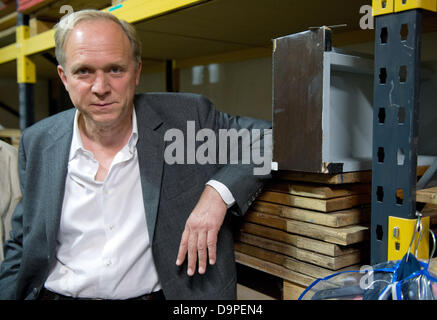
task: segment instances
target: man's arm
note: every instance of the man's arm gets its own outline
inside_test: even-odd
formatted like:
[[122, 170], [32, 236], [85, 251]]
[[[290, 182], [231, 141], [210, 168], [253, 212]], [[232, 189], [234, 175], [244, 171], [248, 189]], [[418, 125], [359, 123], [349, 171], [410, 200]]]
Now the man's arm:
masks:
[[[206, 107], [199, 110], [199, 121], [202, 128], [212, 128], [219, 137], [219, 129], [234, 130], [248, 129], [250, 143], [246, 145], [242, 143], [230, 147], [227, 151], [228, 157], [232, 148], [237, 147], [239, 155], [249, 152], [250, 162], [245, 164], [230, 164], [230, 160], [221, 166], [219, 170], [211, 179], [219, 182], [226, 186], [235, 200], [235, 204], [230, 209], [234, 214], [241, 215], [245, 213], [261, 190], [262, 186], [262, 181], [270, 177], [271, 157], [271, 123], [247, 117], [235, 117], [217, 111], [210, 102], [206, 100]], [[185, 226], [180, 245], [176, 264], [181, 266], [188, 254], [188, 275], [192, 276], [195, 272], [196, 262], [198, 262], [198, 271], [201, 275], [205, 272], [207, 256], [210, 264], [214, 264], [216, 259], [216, 251], [217, 237], [228, 208], [222, 197], [213, 187], [207, 185], [198, 202], [189, 217]], [[258, 160], [262, 158], [269, 163], [262, 164], [269, 169], [261, 175], [256, 175], [254, 170], [259, 161], [253, 161], [259, 154]], [[223, 151], [218, 144], [217, 149], [218, 153]], [[257, 135], [251, 132], [258, 130]], [[239, 156], [239, 163], [243, 160]]]

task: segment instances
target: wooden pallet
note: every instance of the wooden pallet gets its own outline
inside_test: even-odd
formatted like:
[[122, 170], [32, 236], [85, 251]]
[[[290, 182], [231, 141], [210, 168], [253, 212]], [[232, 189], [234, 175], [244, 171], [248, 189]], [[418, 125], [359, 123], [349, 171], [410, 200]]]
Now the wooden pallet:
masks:
[[437, 204], [429, 203], [427, 203], [424, 207], [421, 212], [424, 217], [429, 216], [430, 218], [430, 226], [437, 226]]
[[261, 194], [258, 198], [258, 200], [295, 207], [312, 210], [323, 212], [329, 212], [347, 209], [371, 202], [370, 194], [357, 194], [343, 197], [327, 199], [322, 199], [305, 197], [276, 192], [266, 191]]
[[235, 256], [236, 262], [250, 267], [273, 275], [300, 285], [305, 287], [309, 286], [312, 282], [316, 280], [315, 278], [293, 271], [287, 268], [268, 261], [263, 260], [246, 254], [235, 250]]
[[340, 227], [363, 223], [368, 223], [370, 220], [370, 206], [365, 206], [342, 210], [326, 213], [304, 209], [286, 206], [284, 205], [257, 200], [252, 206], [252, 210], [259, 212], [273, 215], [285, 218], [332, 227]]
[[245, 220], [254, 223], [260, 224], [292, 233], [316, 239], [322, 240], [327, 242], [346, 246], [352, 244], [364, 241], [368, 239], [369, 227], [360, 225], [354, 225], [336, 228], [329, 227], [298, 221], [257, 212], [252, 210], [245, 215]]
[[372, 175], [371, 171], [362, 171], [333, 174], [312, 173], [293, 171], [278, 171], [272, 173], [273, 178], [277, 180], [287, 180], [295, 182], [297, 181], [304, 182], [308, 182], [326, 184], [335, 184], [358, 183], [370, 183]]
[[321, 254], [301, 249], [296, 247], [260, 237], [248, 234], [241, 234], [234, 246], [236, 250], [285, 267], [291, 270], [315, 277], [324, 277], [336, 271], [346, 267], [360, 263], [362, 258], [360, 251], [345, 255], [336, 257], [325, 256]]
[[276, 300], [276, 299], [268, 295], [261, 292], [248, 287], [241, 284], [237, 283], [237, 300]]
[[[314, 173], [294, 171], [283, 171], [279, 170], [271, 173], [274, 180], [288, 180], [294, 182], [306, 182], [326, 184], [330, 185], [356, 183], [371, 183], [372, 178], [372, 174], [371, 170], [333, 174]], [[417, 166], [417, 175], [421, 177], [429, 167], [428, 165]]]
[[431, 188], [430, 188], [419, 190], [416, 191], [416, 201], [419, 202], [431, 204], [437, 204], [437, 187], [433, 187]]
[[304, 291], [307, 288], [301, 285], [285, 280], [283, 282], [283, 300], [297, 300]]
[[335, 257], [347, 254], [353, 253], [361, 249], [361, 245], [347, 246], [342, 246], [335, 244], [301, 236], [265, 226], [246, 222], [241, 227], [240, 233], [242, 232], [259, 236], [269, 239], [289, 244], [295, 247], [333, 257]]
[[264, 191], [256, 200], [246, 214], [239, 233], [235, 235], [235, 254], [238, 263], [283, 279], [283, 299], [297, 299], [306, 287], [316, 280], [344, 270], [359, 270], [361, 264], [368, 264], [368, 250], [371, 192], [371, 172], [362, 171], [335, 175], [298, 173], [299, 172], [273, 172], [273, 179], [265, 185]]
[[311, 183], [304, 183], [285, 181], [277, 181], [273, 180], [264, 187], [264, 190], [295, 195], [298, 196], [314, 198], [325, 199], [344, 197], [359, 194], [371, 194], [371, 184], [358, 183], [354, 184], [330, 185], [326, 185]]

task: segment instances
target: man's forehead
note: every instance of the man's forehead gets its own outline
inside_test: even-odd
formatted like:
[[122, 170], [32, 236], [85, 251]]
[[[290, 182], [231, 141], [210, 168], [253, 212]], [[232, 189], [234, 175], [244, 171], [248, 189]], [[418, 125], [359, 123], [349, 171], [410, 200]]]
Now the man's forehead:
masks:
[[72, 39], [76, 42], [93, 43], [91, 42], [103, 41], [108, 42], [115, 41], [119, 41], [123, 38], [128, 40], [127, 36], [119, 25], [112, 21], [107, 19], [99, 19], [95, 20], [87, 20], [78, 22], [73, 28], [70, 33], [64, 45], [68, 45]]
[[[66, 52], [73, 50], [92, 50], [101, 51], [105, 50], [130, 51], [130, 42], [127, 36], [119, 26], [111, 21], [93, 22], [95, 21], [85, 21], [79, 23], [73, 28], [65, 42], [64, 49]], [[101, 24], [109, 22], [113, 25], [105, 24], [107, 25]]]

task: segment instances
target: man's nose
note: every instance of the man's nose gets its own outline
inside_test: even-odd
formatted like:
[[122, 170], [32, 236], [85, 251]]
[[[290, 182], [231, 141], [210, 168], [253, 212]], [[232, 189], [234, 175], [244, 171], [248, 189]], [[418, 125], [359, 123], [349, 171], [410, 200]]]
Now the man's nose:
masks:
[[110, 86], [107, 78], [104, 72], [98, 71], [96, 74], [96, 76], [91, 89], [93, 93], [100, 96], [104, 95], [110, 92]]

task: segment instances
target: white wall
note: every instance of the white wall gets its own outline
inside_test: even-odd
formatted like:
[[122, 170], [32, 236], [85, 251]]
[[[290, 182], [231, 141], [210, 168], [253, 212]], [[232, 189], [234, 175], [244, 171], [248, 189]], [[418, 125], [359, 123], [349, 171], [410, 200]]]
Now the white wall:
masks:
[[234, 115], [241, 115], [254, 117], [267, 120], [272, 120], [272, 60], [270, 56], [266, 58], [252, 59], [243, 61], [197, 66], [187, 69], [182, 69], [180, 75], [180, 91], [203, 94], [211, 100], [218, 110]]
[[166, 90], [165, 81], [165, 73], [163, 72], [155, 72], [153, 73], [144, 73], [142, 74], [140, 79], [140, 83], [136, 90], [137, 93], [152, 92], [162, 92]]

